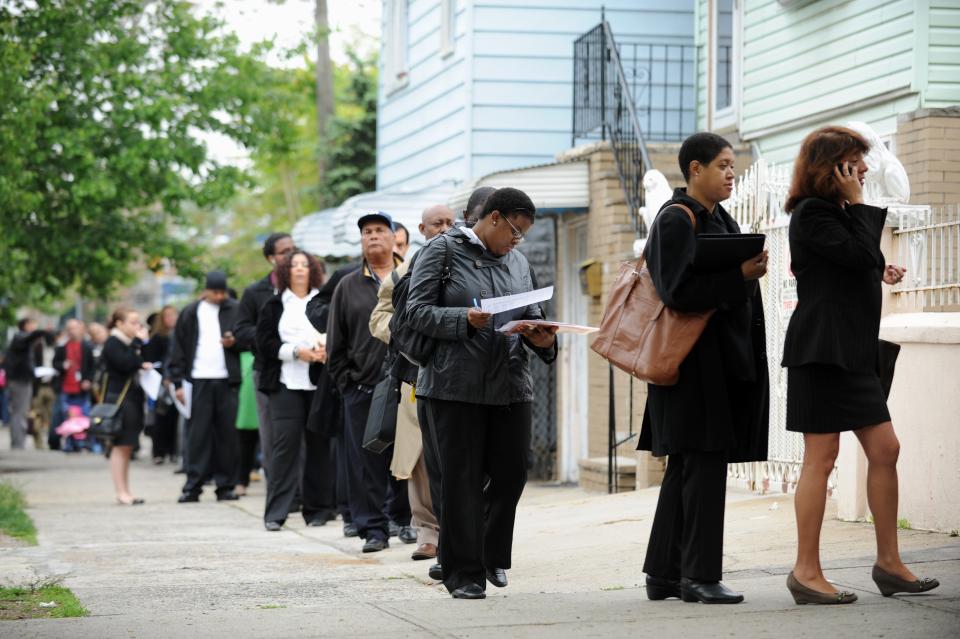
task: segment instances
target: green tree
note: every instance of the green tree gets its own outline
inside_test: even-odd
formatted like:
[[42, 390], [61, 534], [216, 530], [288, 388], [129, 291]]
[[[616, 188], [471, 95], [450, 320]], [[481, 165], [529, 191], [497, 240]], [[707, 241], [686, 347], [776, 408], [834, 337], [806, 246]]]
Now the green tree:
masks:
[[57, 297], [74, 287], [84, 295], [104, 296], [127, 277], [128, 265], [138, 260], [154, 267], [166, 257], [185, 275], [197, 275], [204, 267], [204, 258], [181, 229], [184, 202], [208, 209], [231, 199], [237, 187], [250, 184], [241, 169], [211, 160], [201, 136], [208, 134], [223, 135], [249, 148], [277, 154], [296, 142], [297, 128], [287, 79], [263, 61], [263, 49], [245, 52], [217, 19], [195, 14], [191, 3], [181, 0], [7, 0], [0, 9], [0, 194], [0, 296], [7, 315], [18, 306]]

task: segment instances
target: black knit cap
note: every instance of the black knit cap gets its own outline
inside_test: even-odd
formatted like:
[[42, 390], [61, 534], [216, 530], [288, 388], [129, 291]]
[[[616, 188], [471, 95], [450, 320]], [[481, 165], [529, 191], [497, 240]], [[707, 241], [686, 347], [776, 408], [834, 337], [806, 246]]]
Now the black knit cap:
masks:
[[223, 271], [215, 270], [207, 273], [205, 284], [205, 289], [210, 290], [227, 291], [227, 275]]

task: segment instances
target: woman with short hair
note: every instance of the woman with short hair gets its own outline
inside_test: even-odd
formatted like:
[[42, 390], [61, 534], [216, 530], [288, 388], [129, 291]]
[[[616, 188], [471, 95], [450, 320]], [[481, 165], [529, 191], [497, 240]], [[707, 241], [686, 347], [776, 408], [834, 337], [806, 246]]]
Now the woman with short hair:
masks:
[[540, 307], [535, 304], [493, 315], [477, 308], [480, 300], [533, 290], [529, 264], [517, 248], [536, 219], [536, 208], [528, 196], [518, 189], [502, 188], [489, 195], [476, 226], [452, 229], [424, 246], [413, 270], [408, 301], [409, 325], [435, 340], [436, 348], [428, 364], [420, 369], [416, 390], [417, 398], [427, 402], [427, 414], [437, 439], [442, 471], [440, 543], [444, 584], [454, 598], [483, 599], [487, 580], [499, 588], [507, 585], [506, 570], [511, 567], [513, 531], [517, 505], [527, 478], [526, 460], [534, 395], [527, 350], [531, 350], [545, 362], [553, 363], [557, 351], [555, 330], [521, 324], [508, 334], [498, 330], [510, 320], [543, 319]]
[[864, 203], [862, 188], [867, 167], [863, 156], [870, 150], [866, 140], [850, 128], [831, 126], [815, 130], [802, 142], [785, 208], [791, 214], [789, 237], [793, 272], [797, 280], [798, 302], [787, 329], [782, 365], [788, 368], [787, 431], [804, 433], [804, 461], [795, 496], [798, 537], [797, 560], [786, 584], [797, 604], [844, 604], [856, 601], [856, 594], [837, 590], [824, 576], [819, 559], [819, 538], [824, 514], [827, 486], [839, 449], [840, 432], [854, 431], [868, 459], [867, 498], [874, 520], [878, 556], [871, 575], [884, 597], [899, 592], [924, 592], [939, 586], [937, 579], [918, 578], [902, 563], [897, 544], [898, 480], [896, 466], [899, 450], [877, 369], [881, 302], [881, 282], [891, 285], [903, 280], [905, 268], [887, 264], [879, 246], [887, 211]]

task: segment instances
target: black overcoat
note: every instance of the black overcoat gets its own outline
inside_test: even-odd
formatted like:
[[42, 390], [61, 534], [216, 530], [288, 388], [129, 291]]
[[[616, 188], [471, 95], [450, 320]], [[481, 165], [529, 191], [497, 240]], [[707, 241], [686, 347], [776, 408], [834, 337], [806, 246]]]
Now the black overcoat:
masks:
[[720, 205], [711, 213], [682, 189], [677, 189], [653, 225], [646, 247], [647, 265], [656, 289], [666, 306], [681, 311], [717, 309], [694, 348], [681, 365], [678, 384], [671, 386], [648, 385], [648, 395], [638, 449], [651, 451], [658, 456], [694, 451], [726, 452], [729, 462], [761, 461], [767, 458], [769, 418], [769, 389], [762, 299], [757, 282], [745, 282], [739, 266], [724, 272], [705, 273], [696, 271], [693, 266], [696, 238], [687, 213], [670, 204], [682, 203], [692, 209], [697, 219], [696, 233], [739, 233], [739, 226]]

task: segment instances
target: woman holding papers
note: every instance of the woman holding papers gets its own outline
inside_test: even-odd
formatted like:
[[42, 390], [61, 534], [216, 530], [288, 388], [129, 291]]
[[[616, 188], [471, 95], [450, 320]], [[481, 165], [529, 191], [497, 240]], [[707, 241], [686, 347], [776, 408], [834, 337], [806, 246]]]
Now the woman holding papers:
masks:
[[102, 393], [101, 402], [119, 403], [122, 431], [112, 442], [109, 455], [111, 471], [116, 493], [117, 503], [123, 505], [135, 505], [144, 503], [142, 499], [134, 498], [129, 489], [129, 469], [131, 453], [138, 440], [144, 424], [144, 393], [139, 384], [138, 375], [140, 370], [152, 368], [152, 363], [143, 361], [141, 349], [148, 336], [146, 327], [141, 323], [139, 314], [128, 307], [119, 307], [114, 311], [109, 324], [110, 334], [104, 345], [101, 357], [105, 373], [104, 387], [96, 391]]
[[[484, 599], [487, 579], [497, 587], [507, 586], [506, 570], [510, 568], [515, 510], [527, 478], [526, 457], [531, 425], [531, 404], [534, 398], [527, 349], [551, 364], [557, 356], [555, 328], [519, 326], [510, 335], [496, 330], [511, 320], [543, 318], [538, 304], [532, 303], [493, 314], [481, 310], [483, 300], [533, 291], [528, 261], [516, 248], [535, 220], [535, 207], [526, 193], [507, 187], [491, 193], [474, 228], [454, 228], [425, 246], [413, 270], [407, 307], [411, 324], [435, 341], [435, 350], [427, 366], [421, 367], [416, 391], [418, 399], [426, 402], [427, 412], [437, 439], [442, 471], [440, 542], [444, 584], [455, 598]], [[449, 258], [449, 273], [444, 266]]]
[[827, 127], [811, 133], [801, 146], [786, 207], [791, 214], [789, 234], [793, 273], [797, 279], [798, 303], [787, 330], [782, 364], [788, 368], [787, 430], [803, 433], [805, 446], [803, 465], [795, 500], [798, 534], [798, 557], [786, 584], [797, 603], [846, 604], [858, 599], [852, 592], [839, 592], [823, 575], [819, 555], [819, 536], [824, 514], [828, 479], [834, 468], [841, 431], [854, 431], [868, 459], [867, 498], [874, 520], [878, 554], [872, 575], [882, 594], [929, 591], [939, 585], [935, 579], [919, 579], [901, 562], [897, 540], [898, 480], [896, 466], [899, 449], [878, 372], [878, 339], [881, 311], [881, 281], [892, 286], [904, 277], [905, 268], [887, 265], [879, 246], [887, 210], [864, 204], [862, 186], [867, 169], [864, 157], [870, 146], [857, 132], [841, 127]]
[[[734, 179], [734, 155], [729, 142], [712, 133], [698, 133], [683, 141], [678, 160], [688, 187], [676, 190], [653, 224], [645, 250], [647, 267], [663, 304], [678, 311], [715, 311], [702, 334], [679, 368], [679, 381], [673, 386], [648, 385], [648, 396], [638, 448], [669, 457], [649, 541], [644, 567], [648, 597], [655, 601], [677, 596], [688, 602], [739, 603], [744, 597], [721, 584], [725, 489], [728, 462], [766, 460], [768, 424], [768, 374], [765, 359], [765, 335], [762, 303], [756, 282], [766, 271], [766, 251], [739, 263], [740, 257], [720, 270], [703, 270], [694, 263], [698, 234], [740, 234], [739, 226], [719, 203], [731, 195]], [[690, 209], [696, 221], [695, 225], [681, 206]]]

